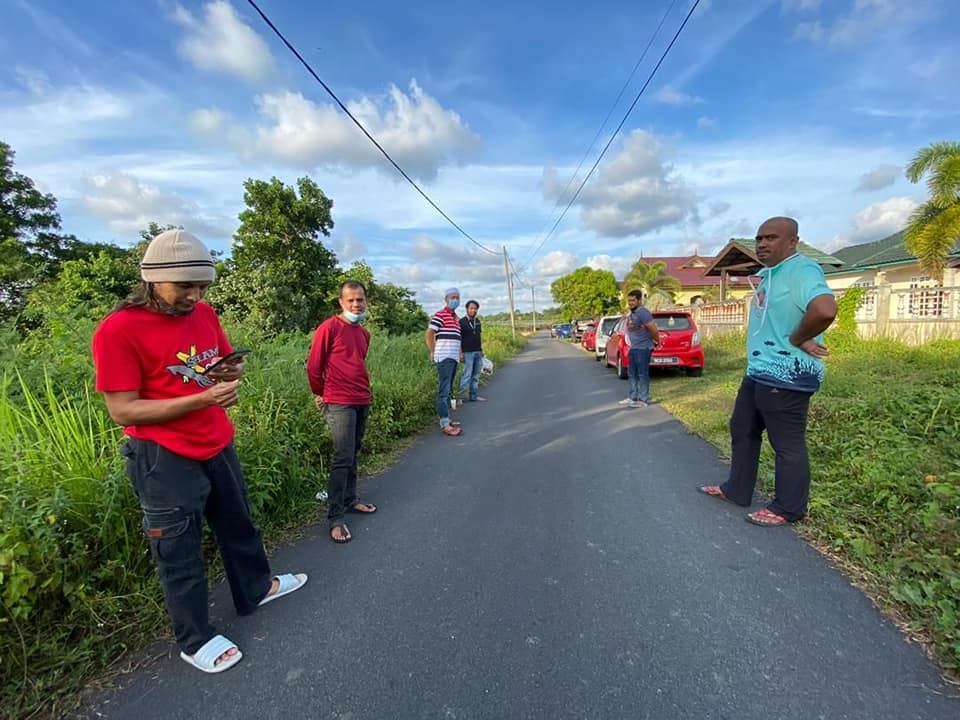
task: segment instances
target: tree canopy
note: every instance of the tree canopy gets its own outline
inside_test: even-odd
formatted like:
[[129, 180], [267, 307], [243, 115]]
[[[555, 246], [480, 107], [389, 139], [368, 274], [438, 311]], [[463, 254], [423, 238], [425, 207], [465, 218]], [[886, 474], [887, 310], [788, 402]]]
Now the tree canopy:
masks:
[[911, 253], [917, 256], [922, 270], [941, 284], [947, 259], [960, 240], [960, 142], [939, 142], [920, 149], [906, 169], [906, 175], [911, 182], [918, 183], [926, 175], [929, 194], [928, 200], [917, 208], [911, 216], [906, 232], [906, 246]]
[[316, 326], [317, 319], [330, 314], [330, 298], [337, 284], [336, 256], [320, 240], [329, 235], [334, 225], [331, 215], [333, 203], [309, 177], [300, 177], [295, 187], [288, 186], [275, 177], [268, 181], [249, 179], [244, 183], [246, 209], [239, 214], [241, 223], [235, 235], [230, 258], [218, 268], [222, 276], [210, 291], [210, 300], [223, 311], [248, 320], [265, 332], [306, 331]]
[[621, 305], [620, 290], [612, 271], [582, 267], [555, 280], [551, 285], [551, 291], [554, 301], [560, 304], [563, 318], [569, 320], [581, 317], [592, 317], [619, 310]]
[[666, 273], [666, 264], [660, 260], [651, 265], [640, 259], [631, 268], [624, 279], [623, 288], [625, 293], [635, 289], [641, 290], [647, 300], [646, 304], [650, 307], [656, 307], [666, 304], [672, 304], [681, 288], [680, 282], [674, 277]]

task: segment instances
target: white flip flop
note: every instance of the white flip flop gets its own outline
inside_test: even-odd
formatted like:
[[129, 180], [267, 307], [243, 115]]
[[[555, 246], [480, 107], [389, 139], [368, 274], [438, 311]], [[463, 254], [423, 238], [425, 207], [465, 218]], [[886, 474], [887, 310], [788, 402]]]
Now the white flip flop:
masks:
[[[222, 635], [218, 634], [205, 643], [198, 651], [191, 656], [181, 651], [180, 656], [184, 661], [205, 673], [219, 673], [229, 669], [241, 660], [243, 656], [235, 644]], [[231, 649], [237, 649], [236, 654], [217, 664], [216, 660]]]
[[307, 575], [302, 572], [297, 574], [285, 574], [276, 576], [273, 578], [279, 582], [279, 586], [276, 592], [268, 595], [261, 600], [258, 606], [262, 606], [272, 601], [296, 591], [305, 585], [308, 579]]

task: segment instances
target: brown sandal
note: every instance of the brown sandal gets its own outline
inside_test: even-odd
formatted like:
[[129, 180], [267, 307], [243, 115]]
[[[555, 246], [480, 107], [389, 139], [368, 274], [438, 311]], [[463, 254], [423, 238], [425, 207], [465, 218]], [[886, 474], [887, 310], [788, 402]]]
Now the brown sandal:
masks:
[[443, 434], [448, 436], [455, 437], [460, 436], [464, 431], [458, 426], [449, 425], [441, 430]]

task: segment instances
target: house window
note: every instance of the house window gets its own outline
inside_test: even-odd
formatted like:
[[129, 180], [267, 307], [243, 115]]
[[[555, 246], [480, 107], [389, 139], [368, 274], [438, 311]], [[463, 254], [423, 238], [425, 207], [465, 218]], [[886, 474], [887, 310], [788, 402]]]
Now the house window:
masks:
[[918, 275], [910, 278], [910, 290], [908, 304], [910, 317], [939, 317], [943, 315], [944, 295], [942, 288], [936, 288], [932, 279], [925, 275]]

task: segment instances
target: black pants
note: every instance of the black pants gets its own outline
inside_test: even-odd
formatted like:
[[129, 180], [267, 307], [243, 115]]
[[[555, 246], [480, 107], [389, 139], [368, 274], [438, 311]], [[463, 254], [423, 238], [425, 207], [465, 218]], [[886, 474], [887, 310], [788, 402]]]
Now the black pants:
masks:
[[129, 438], [120, 451], [127, 458], [127, 473], [132, 482], [143, 512], [143, 528], [158, 568], [167, 609], [172, 621], [177, 643], [181, 650], [192, 655], [217, 633], [209, 622], [207, 581], [201, 553], [202, 521], [204, 515], [214, 531], [222, 556], [236, 611], [242, 615], [252, 613], [269, 590], [272, 580], [260, 533], [252, 522], [247, 491], [237, 456], [232, 444], [209, 461], [197, 462], [171, 452], [156, 443]]
[[328, 403], [324, 405], [324, 415], [331, 433], [334, 445], [334, 452], [328, 482], [328, 519], [333, 523], [343, 518], [347, 508], [357, 502], [357, 457], [360, 451], [369, 413], [369, 405], [344, 405]]
[[745, 377], [740, 387], [730, 421], [732, 445], [732, 458], [729, 479], [721, 487], [727, 497], [739, 505], [747, 506], [751, 503], [756, 482], [763, 430], [767, 431], [768, 439], [775, 452], [775, 496], [768, 506], [769, 510], [792, 521], [801, 519], [806, 513], [810, 482], [810, 471], [806, 439], [806, 429], [808, 410], [811, 394], [763, 385]]

